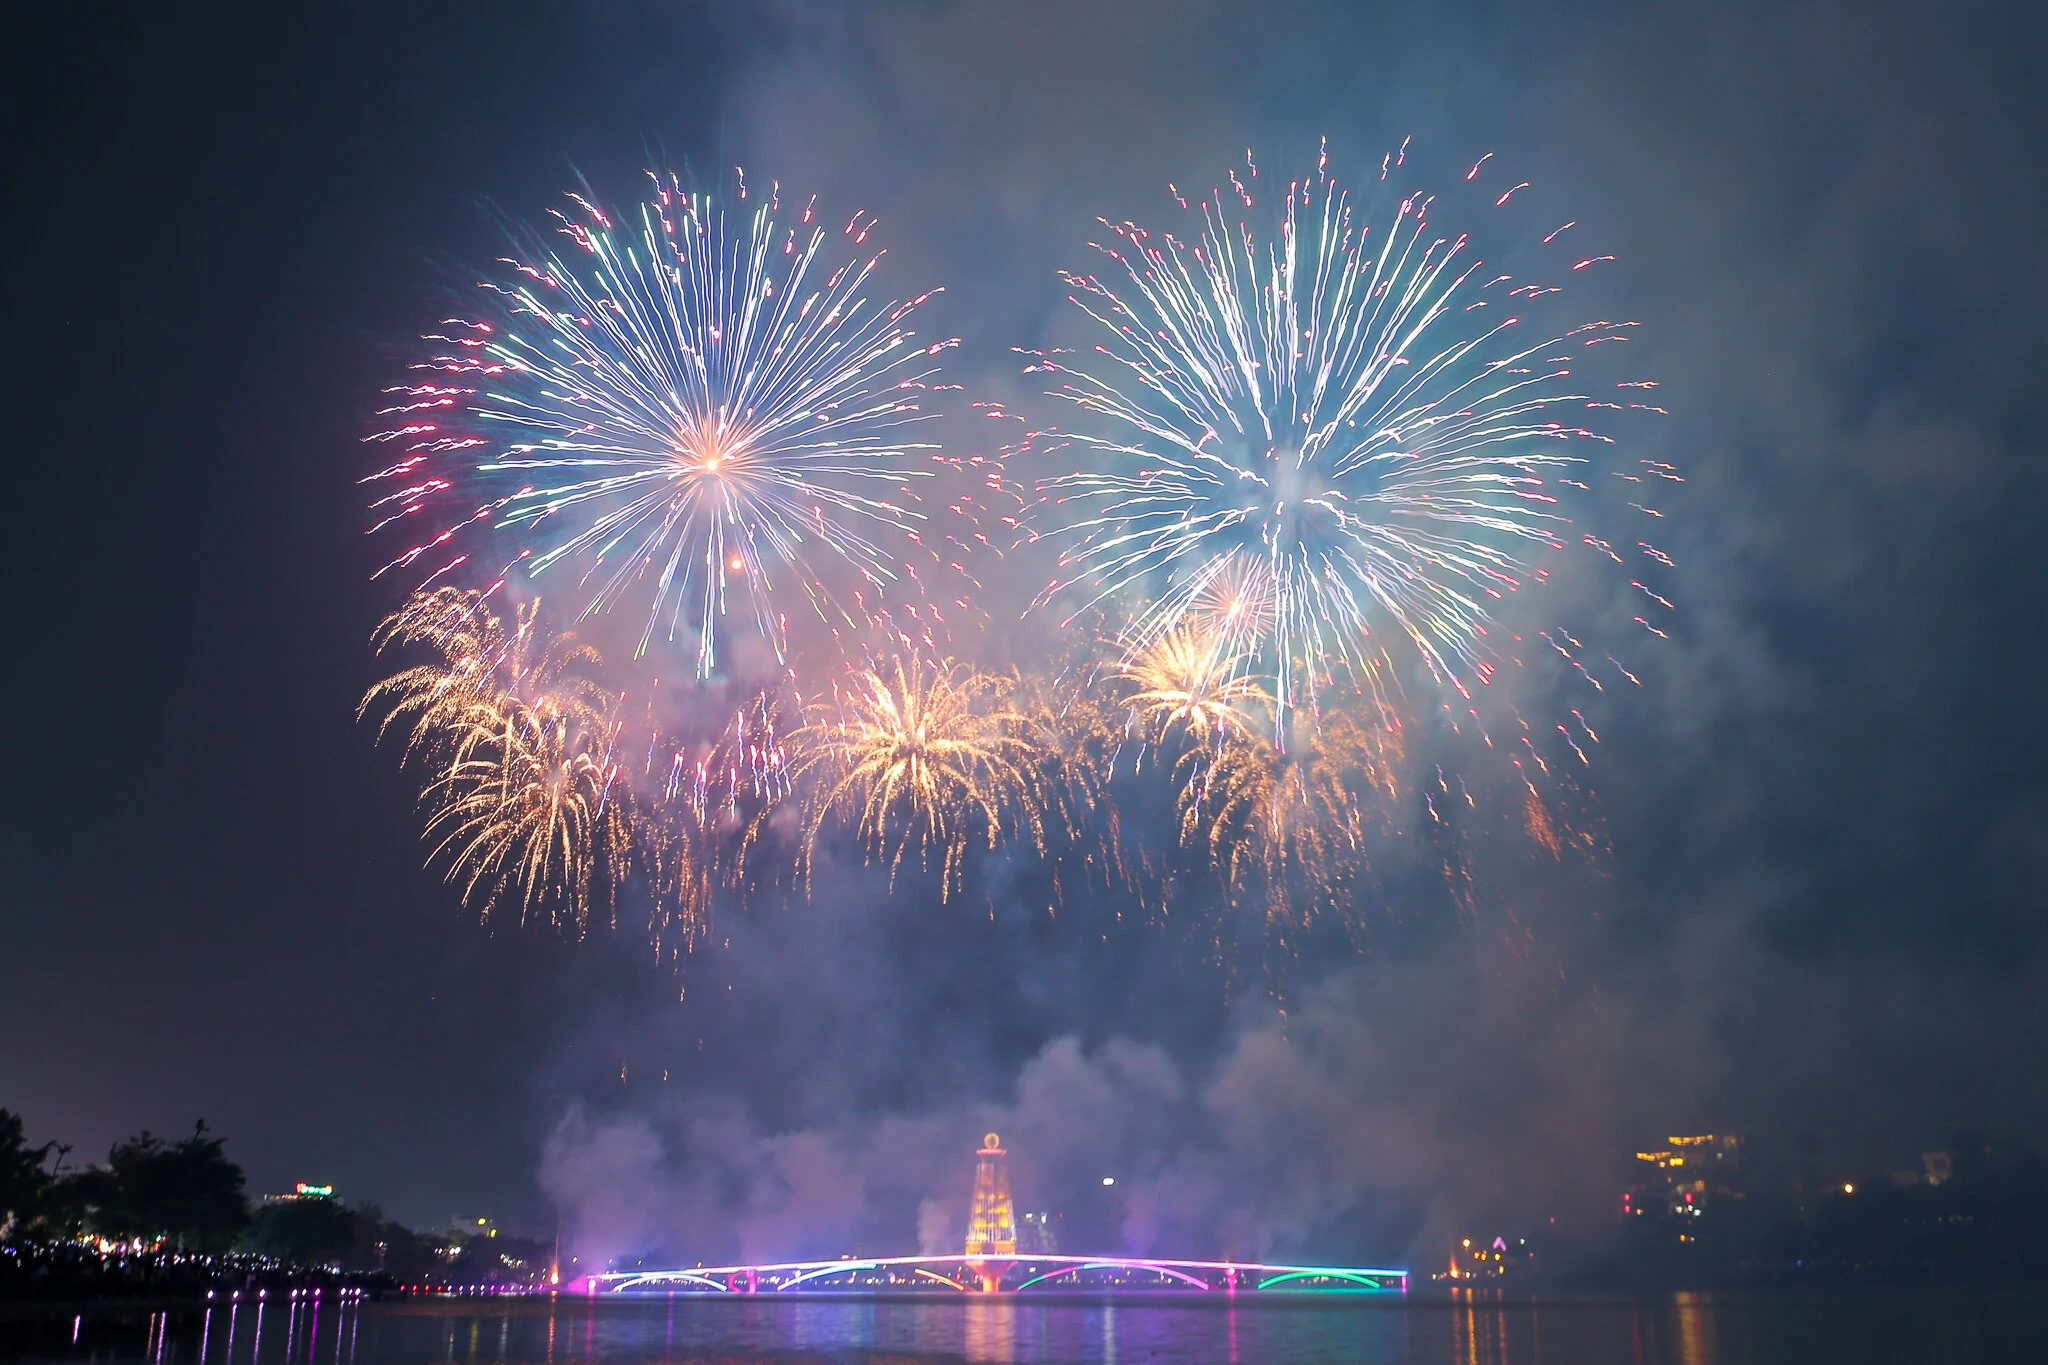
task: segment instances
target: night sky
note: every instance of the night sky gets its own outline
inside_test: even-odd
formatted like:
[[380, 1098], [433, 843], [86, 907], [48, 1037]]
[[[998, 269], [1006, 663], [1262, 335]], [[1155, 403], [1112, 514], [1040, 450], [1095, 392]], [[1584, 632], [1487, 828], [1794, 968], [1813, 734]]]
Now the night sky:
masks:
[[[1014, 1134], [1022, 1185], [1056, 1207], [1114, 1168], [1132, 1191], [1120, 1235], [1135, 1246], [1400, 1254], [1426, 1227], [1604, 1211], [1636, 1146], [1675, 1131], [1735, 1128], [1782, 1174], [1897, 1169], [1968, 1124], [2005, 1146], [2048, 1146], [2048, 795], [2041, 559], [2048, 18], [2027, 4], [1556, 5], [1474, 5], [787, 4], [333, 7], [172, 12], [57, 6], [9, 21], [9, 684], [13, 770], [0, 829], [0, 1103], [86, 1160], [138, 1127], [177, 1132], [203, 1115], [264, 1190], [311, 1178], [430, 1227], [463, 1210], [550, 1230], [557, 1197], [594, 1250], [784, 1253], [897, 1248], [942, 1234], [984, 1123]], [[396, 602], [363, 509], [379, 393], [503, 242], [495, 213], [537, 219], [576, 178], [629, 203], [650, 164], [771, 178], [880, 215], [896, 294], [945, 283], [927, 326], [964, 339], [951, 373], [974, 396], [1029, 398], [1010, 346], [1042, 344], [1065, 318], [1058, 268], [1085, 264], [1096, 217], [1163, 217], [1167, 182], [1208, 185], [1245, 157], [1303, 169], [1324, 135], [1357, 180], [1405, 136], [1448, 179], [1488, 151], [1618, 257], [1595, 298], [1642, 324], [1638, 358], [1672, 413], [1636, 450], [1689, 476], [1670, 510], [1679, 622], [1631, 696], [1608, 704], [1594, 781], [1611, 855], [1575, 870], [1495, 860], [1481, 910], [1461, 923], [1426, 893], [1394, 893], [1372, 952], [1323, 965], [1286, 1024], [1218, 989], [1169, 933], [1098, 934], [897, 897], [856, 875], [813, 904], [736, 920], [679, 981], [626, 932], [580, 944], [476, 924], [420, 860], [410, 781], [355, 721], [373, 624]]]

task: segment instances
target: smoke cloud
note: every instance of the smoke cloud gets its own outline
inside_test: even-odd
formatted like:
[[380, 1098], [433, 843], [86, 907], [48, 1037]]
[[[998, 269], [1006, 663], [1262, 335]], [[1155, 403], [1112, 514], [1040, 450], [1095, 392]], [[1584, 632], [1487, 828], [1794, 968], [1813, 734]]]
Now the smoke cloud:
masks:
[[[950, 285], [962, 379], [977, 396], [1031, 402], [1008, 348], [1060, 336], [1059, 266], [1086, 265], [1095, 216], [1156, 218], [1169, 179], [1219, 176], [1247, 147], [1299, 166], [1326, 133], [1354, 174], [1407, 135], [1448, 174], [1494, 150], [1623, 261], [1583, 287], [1595, 310], [1644, 319], [1640, 358], [1675, 415], [1635, 453], [1683, 468], [1668, 535], [1685, 593], [1672, 640], [1642, 652], [1643, 690], [1607, 704], [1593, 785], [1612, 856], [1569, 868], [1504, 847], [1478, 848], [1475, 883], [1455, 895], [1423, 861], [1382, 869], [1365, 957], [1311, 962], [1284, 1011], [1258, 986], [1258, 964], [1220, 972], [1184, 924], [1139, 929], [1084, 901], [1054, 915], [999, 894], [956, 915], [837, 867], [816, 903], [726, 925], [678, 1017], [634, 1014], [636, 1071], [682, 1056], [680, 1097], [586, 1086], [549, 1141], [542, 1179], [592, 1253], [704, 1260], [951, 1249], [963, 1232], [976, 1138], [994, 1128], [1009, 1145], [1019, 1206], [1059, 1212], [1074, 1250], [1427, 1260], [1451, 1228], [1607, 1219], [1637, 1145], [1691, 1127], [1747, 1130], [1765, 1168], [1893, 1162], [1967, 1121], [2030, 1135], [2048, 1131], [2048, 1099], [1997, 1079], [2038, 1067], [2043, 925], [2026, 900], [2043, 862], [2041, 805], [1994, 749], [2028, 753], [2039, 710], [2010, 678], [1963, 666], [2024, 615], [2004, 567], [2032, 552], [1980, 514], [1986, 498], [2039, 496], [2018, 432], [2032, 268], [1934, 280], [1926, 263], [2040, 250], [1926, 192], [1926, 166], [1987, 186], [2018, 152], [1996, 118], [1935, 98], [1983, 55], [1907, 29], [1842, 36], [1820, 13], [1784, 23], [1778, 10], [1627, 16], [1599, 29], [1416, 13], [1359, 18], [1349, 6], [1300, 6], [1286, 24], [1228, 6], [789, 6], [742, 35], [729, 109], [732, 159], [884, 214], [895, 268]], [[1919, 90], [1850, 129], [1825, 90]], [[578, 1047], [619, 1056], [617, 1015]], [[1019, 633], [998, 619], [992, 653]]]
[[[767, 1130], [737, 1098], [697, 1098], [599, 1117], [573, 1108], [548, 1140], [541, 1181], [563, 1209], [571, 1243], [591, 1261], [667, 1257], [684, 1264], [956, 1250], [966, 1223], [975, 1148], [983, 1131], [1002, 1134], [1019, 1209], [1051, 1211], [1066, 1250], [1262, 1258], [1345, 1255], [1383, 1262], [1407, 1259], [1463, 1218], [1535, 1218], [1542, 1209], [1595, 1217], [1611, 1193], [1612, 1167], [1580, 1170], [1588, 1137], [1627, 1126], [1617, 1079], [1642, 1063], [1619, 1020], [1590, 1000], [1557, 1002], [1510, 975], [1489, 981], [1472, 964], [1372, 965], [1341, 974], [1310, 991], [1293, 1012], [1242, 1019], [1214, 1059], [1180, 1063], [1160, 1044], [1115, 1036], [1092, 1048], [1070, 1033], [1050, 1039], [1019, 1067], [1001, 1094], [981, 1102], [942, 1102], [901, 1113], [847, 1113], [801, 1129]], [[1661, 1087], [1635, 1101], [1652, 1112], [1671, 1097]], [[1533, 1026], [1548, 1034], [1532, 1049], [1520, 1037]]]
[[[21, 507], [72, 507], [88, 469], [91, 516], [18, 517], [23, 697], [13, 855], [7, 1105], [83, 1152], [205, 1112], [265, 1189], [313, 1172], [424, 1227], [462, 1207], [567, 1237], [585, 1259], [823, 1254], [958, 1246], [978, 1135], [1005, 1135], [1024, 1206], [1065, 1213], [1069, 1246], [1427, 1259], [1442, 1228], [1609, 1217], [1633, 1150], [1670, 1132], [1735, 1127], [1776, 1172], [1896, 1169], [1968, 1124], [2008, 1149], [2047, 1133], [2048, 1067], [2048, 824], [2039, 632], [2048, 196], [2038, 170], [2045, 13], [2036, 6], [1759, 3], [1546, 6], [773, 0], [774, 4], [415, 7], [400, 31], [371, 7], [302, 7], [289, 23], [78, 36], [57, 6], [22, 179], [60, 205], [102, 203], [109, 166], [148, 213], [145, 250], [129, 211], [26, 215], [20, 308], [38, 335], [19, 445], [72, 454], [23, 464]], [[679, 981], [632, 932], [572, 945], [467, 918], [420, 858], [410, 790], [352, 720], [355, 699], [385, 668], [362, 644], [393, 592], [386, 543], [363, 535], [366, 413], [503, 247], [497, 214], [538, 220], [579, 171], [603, 199], [630, 202], [646, 165], [688, 163], [709, 186], [733, 167], [881, 223], [883, 298], [941, 284], [919, 327], [964, 339], [946, 366], [968, 399], [1038, 402], [1011, 349], [1067, 340], [1073, 323], [1056, 271], [1092, 266], [1099, 218], [1160, 224], [1169, 183], [1210, 187], [1252, 150], [1269, 176], [1311, 165], [1323, 138], [1353, 184], [1405, 138], [1436, 180], [1488, 162], [1616, 261], [1569, 281], [1587, 315], [1641, 321], [1629, 348], [1672, 415], [1627, 453], [1678, 466], [1663, 547], [1678, 564], [1672, 637], [1628, 652], [1644, 686], [1607, 694], [1587, 780], [1610, 854], [1562, 864], [1495, 839], [1455, 895], [1426, 858], [1381, 864], [1358, 948], [1303, 961], [1282, 1013], [1257, 954], [1222, 952], [1201, 922], [1144, 920], [1105, 897], [1030, 901], [1022, 865], [974, 869], [995, 894], [943, 904], [870, 868], [827, 864], [811, 897], [725, 912]], [[1044, 659], [1051, 630], [1018, 614], [1042, 578], [989, 573], [987, 658]], [[999, 425], [969, 412], [944, 440], [986, 452]], [[120, 340], [167, 338], [121, 372], [105, 382]], [[374, 1069], [306, 1064], [374, 1054]]]

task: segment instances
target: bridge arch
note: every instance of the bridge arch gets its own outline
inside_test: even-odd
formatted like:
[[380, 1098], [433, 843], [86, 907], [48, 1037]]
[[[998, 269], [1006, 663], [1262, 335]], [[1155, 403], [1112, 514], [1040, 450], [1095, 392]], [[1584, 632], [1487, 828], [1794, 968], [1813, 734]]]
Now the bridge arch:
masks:
[[705, 1275], [690, 1271], [665, 1271], [627, 1276], [610, 1282], [610, 1292], [619, 1292], [651, 1284], [671, 1283], [680, 1281], [722, 1292], [731, 1292], [727, 1285]]
[[806, 1281], [839, 1273], [878, 1269], [878, 1263], [873, 1261], [843, 1261], [820, 1266], [806, 1270], [776, 1286], [776, 1292], [782, 1292]]
[[1140, 1269], [1181, 1280], [1202, 1290], [1213, 1290], [1214, 1286], [1202, 1278], [1158, 1263], [1139, 1261], [1117, 1260], [1089, 1262], [1066, 1266], [1034, 1277], [1019, 1284], [1015, 1293], [1046, 1281], [1088, 1270], [1117, 1270]]
[[1376, 1290], [1384, 1288], [1381, 1279], [1336, 1268], [1320, 1269], [1311, 1268], [1290, 1271], [1259, 1281], [1256, 1287], [1261, 1291], [1286, 1282], [1307, 1279], [1335, 1279], [1349, 1281], [1362, 1287]]

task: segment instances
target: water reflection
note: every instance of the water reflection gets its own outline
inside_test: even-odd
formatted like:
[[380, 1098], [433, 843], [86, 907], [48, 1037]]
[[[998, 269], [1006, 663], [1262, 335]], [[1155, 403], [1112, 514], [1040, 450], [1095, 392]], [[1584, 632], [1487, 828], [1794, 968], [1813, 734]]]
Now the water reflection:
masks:
[[1831, 1365], [1882, 1359], [1963, 1359], [2034, 1364], [2048, 1331], [2048, 1300], [2018, 1292], [1687, 1294], [1640, 1301], [1588, 1298], [1538, 1304], [1483, 1290], [1443, 1297], [1143, 1298], [985, 1297], [891, 1300], [743, 1296], [614, 1302], [364, 1305], [335, 1299], [228, 1303], [189, 1312], [107, 1311], [45, 1320], [0, 1319], [0, 1365], [477, 1365], [794, 1365], [816, 1360], [848, 1365], [1043, 1365], [1121, 1361], [1136, 1365], [1236, 1365], [1240, 1362], [1366, 1362], [1370, 1365]]
[[[360, 1328], [359, 1302], [310, 1297], [288, 1303], [282, 1342], [274, 1325], [277, 1312], [264, 1300], [210, 1304], [189, 1312], [153, 1311], [137, 1316], [110, 1304], [101, 1315], [70, 1315], [63, 1341], [73, 1354], [99, 1362], [140, 1361], [155, 1365], [235, 1365], [242, 1360], [255, 1365], [353, 1365]], [[125, 1324], [140, 1322], [141, 1340], [108, 1341]], [[499, 1361], [507, 1360], [511, 1319], [499, 1322]], [[22, 1355], [4, 1330], [0, 1330], [0, 1360]], [[37, 1357], [63, 1357], [63, 1350], [30, 1352]], [[37, 1320], [29, 1318], [16, 1326], [33, 1331]]]
[[1676, 1317], [1677, 1352], [1679, 1365], [1718, 1365], [1719, 1357], [1716, 1341], [1716, 1326], [1712, 1295], [1694, 1293], [1678, 1293], [1674, 1298]]
[[967, 1303], [964, 1336], [965, 1355], [969, 1362], [993, 1362], [997, 1365], [1008, 1365], [1016, 1359], [1016, 1303], [1009, 1296], [992, 1298], [977, 1298]]
[[1507, 1365], [1510, 1357], [1508, 1346], [1508, 1326], [1499, 1291], [1461, 1288], [1452, 1291], [1453, 1359], [1464, 1365]]

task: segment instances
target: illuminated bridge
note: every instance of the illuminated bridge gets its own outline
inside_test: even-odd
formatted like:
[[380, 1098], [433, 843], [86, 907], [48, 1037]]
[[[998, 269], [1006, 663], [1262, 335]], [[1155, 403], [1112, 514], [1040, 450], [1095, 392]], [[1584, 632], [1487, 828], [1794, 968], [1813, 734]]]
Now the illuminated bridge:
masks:
[[919, 1292], [1005, 1293], [1175, 1291], [1194, 1293], [1278, 1292], [1403, 1292], [1408, 1286], [1404, 1270], [1068, 1255], [988, 1256], [898, 1257], [606, 1273], [588, 1277], [582, 1284], [590, 1294], [679, 1293], [733, 1294], [826, 1292], [864, 1294]]
[[737, 1294], [826, 1292], [844, 1294], [931, 1292], [992, 1293], [1167, 1291], [1193, 1293], [1284, 1292], [1406, 1292], [1407, 1276], [1404, 1270], [1050, 1254], [1020, 1247], [1002, 1145], [997, 1134], [987, 1133], [977, 1153], [973, 1205], [962, 1255], [913, 1256], [591, 1274], [579, 1283], [588, 1294], [679, 1293]]

